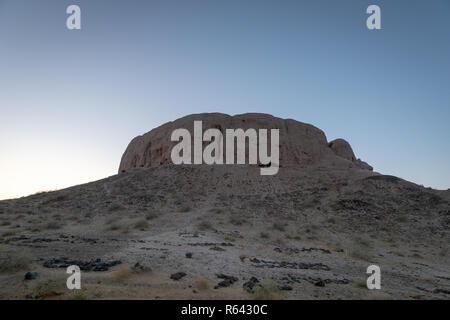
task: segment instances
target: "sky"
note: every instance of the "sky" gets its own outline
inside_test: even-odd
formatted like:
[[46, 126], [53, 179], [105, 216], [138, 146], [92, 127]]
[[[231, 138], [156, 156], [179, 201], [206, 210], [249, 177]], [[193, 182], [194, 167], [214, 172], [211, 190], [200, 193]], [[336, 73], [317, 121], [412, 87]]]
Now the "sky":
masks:
[[[325, 132], [328, 140], [343, 138], [350, 142], [356, 155], [373, 166], [375, 171], [400, 177], [416, 183], [440, 189], [450, 188], [450, 24], [450, 0], [417, 1], [413, 0], [380, 1], [350, 0], [281, 1], [249, 0], [151, 0], [147, 1], [73, 0], [0, 0], [0, 199], [19, 197], [42, 191], [54, 190], [99, 179], [116, 174], [122, 154], [132, 138], [164, 123], [192, 113], [219, 112], [230, 114], [260, 112], [313, 124]], [[73, 3], [81, 7], [81, 30], [68, 30], [66, 8]], [[368, 30], [366, 7], [376, 3], [381, 9], [381, 30]]]

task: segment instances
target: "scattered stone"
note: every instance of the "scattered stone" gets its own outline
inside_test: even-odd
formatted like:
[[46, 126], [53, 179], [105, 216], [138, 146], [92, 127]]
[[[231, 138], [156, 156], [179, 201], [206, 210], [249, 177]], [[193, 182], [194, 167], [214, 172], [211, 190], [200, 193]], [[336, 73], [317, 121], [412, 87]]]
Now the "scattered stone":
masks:
[[313, 248], [315, 247], [309, 248], [300, 248], [302, 249], [294, 248], [284, 248], [276, 247], [275, 246], [274, 251], [281, 253], [292, 254], [296, 254], [302, 252], [306, 252], [319, 251], [326, 254], [330, 254], [331, 252], [330, 250], [321, 248]]
[[217, 251], [226, 251], [226, 250], [220, 247], [216, 246], [212, 247], [211, 246], [210, 250]]
[[186, 277], [186, 273], [182, 272], [178, 272], [173, 274], [169, 277], [173, 280], [177, 281], [184, 277], [185, 275]]
[[188, 252], [185, 254], [186, 258], [191, 259], [193, 255], [193, 253], [189, 252]]
[[256, 277], [251, 277], [248, 281], [243, 284], [243, 289], [248, 292], [251, 293], [253, 293], [253, 289], [256, 284], [260, 282], [259, 281]]
[[25, 280], [33, 280], [37, 278], [38, 277], [38, 273], [36, 272], [27, 272], [24, 277]]
[[230, 276], [222, 274], [217, 274], [217, 277], [221, 279], [223, 279], [224, 280], [220, 282], [213, 288], [216, 289], [217, 289], [221, 287], [227, 287], [231, 286], [234, 282], [238, 281], [238, 278], [234, 277], [235, 276]]
[[293, 287], [288, 285], [282, 285], [284, 286], [280, 286], [279, 289], [285, 291], [289, 291], [293, 290]]
[[133, 267], [132, 266], [133, 271], [138, 272], [138, 273], [141, 272], [151, 271], [151, 268], [140, 264], [138, 261]]
[[302, 281], [306, 281], [314, 285], [319, 286], [325, 286], [325, 285], [330, 283], [339, 284], [349, 284], [351, 281], [345, 278], [339, 279], [325, 279], [319, 278], [305, 277], [301, 277], [295, 276], [291, 274], [286, 274], [288, 275], [280, 279], [289, 284], [297, 283], [301, 283]]
[[325, 282], [322, 280], [320, 280], [316, 282], [315, 281], [314, 285], [320, 287], [325, 287]]
[[229, 247], [234, 246], [234, 244], [227, 242], [218, 243], [202, 242], [198, 242], [196, 243], [188, 243], [189, 246], [203, 246], [201, 247], [210, 246], [216, 246]]
[[135, 264], [132, 269], [135, 271], [141, 271], [145, 268], [138, 262], [136, 263]]
[[112, 261], [108, 262], [103, 262], [99, 259], [88, 261], [75, 260], [71, 260], [66, 257], [57, 259], [57, 258], [48, 260], [43, 263], [43, 266], [47, 268], [66, 268], [72, 265], [76, 265], [83, 271], [97, 271], [95, 272], [107, 271], [111, 267], [121, 264], [121, 261], [117, 260]]
[[254, 263], [256, 263], [252, 266], [259, 268], [272, 268], [295, 269], [303, 269], [318, 270], [329, 271], [330, 269], [327, 265], [320, 263], [301, 263], [281, 261], [282, 262], [274, 261], [259, 260], [255, 258], [253, 258], [249, 260]]
[[450, 296], [450, 290], [443, 289], [437, 288], [433, 290], [433, 293], [437, 294], [440, 293], [449, 294]]

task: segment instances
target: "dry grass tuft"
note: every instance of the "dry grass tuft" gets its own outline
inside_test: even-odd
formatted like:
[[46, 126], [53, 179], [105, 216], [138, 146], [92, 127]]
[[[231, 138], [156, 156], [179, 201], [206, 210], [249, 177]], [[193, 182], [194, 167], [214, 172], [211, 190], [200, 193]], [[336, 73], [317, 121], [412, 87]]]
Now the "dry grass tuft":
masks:
[[285, 225], [282, 223], [278, 222], [274, 222], [273, 225], [273, 229], [277, 230], [281, 232], [284, 232], [285, 230]]
[[254, 287], [253, 291], [254, 291], [252, 295], [255, 300], [280, 300], [284, 298], [282, 292], [275, 281], [271, 279], [272, 280], [267, 280], [261, 283], [259, 283]]
[[371, 244], [369, 240], [360, 238], [355, 238], [352, 245], [351, 249], [348, 252], [349, 257], [361, 260], [370, 262], [373, 258], [373, 254], [372, 250], [370, 246]]
[[62, 295], [67, 288], [64, 288], [65, 282], [60, 280], [61, 281], [53, 280], [38, 280], [32, 284], [31, 291], [27, 296], [28, 298], [37, 299], [44, 299]]
[[208, 290], [210, 287], [209, 281], [207, 279], [203, 278], [202, 278], [195, 281], [195, 288], [201, 291]]
[[120, 282], [122, 282], [128, 279], [132, 276], [134, 272], [132, 268], [130, 266], [126, 265], [125, 265], [118, 268], [111, 272], [111, 276], [113, 280]]
[[261, 232], [260, 235], [261, 238], [264, 239], [268, 239], [270, 238], [270, 234], [266, 232]]
[[191, 207], [190, 207], [186, 205], [184, 206], [182, 206], [179, 210], [179, 212], [183, 213], [190, 212], [192, 210]]
[[208, 222], [206, 221], [202, 221], [204, 222], [200, 222], [197, 226], [197, 230], [203, 231], [207, 230], [211, 230], [213, 229], [212, 225]]
[[62, 225], [55, 221], [52, 221], [47, 223], [43, 225], [44, 229], [49, 230], [57, 230], [61, 228], [62, 226]]
[[86, 294], [82, 291], [78, 291], [68, 297], [67, 300], [86, 300], [88, 299]]
[[27, 254], [14, 250], [7, 248], [2, 247], [0, 250], [0, 273], [13, 273], [21, 271], [29, 270], [32, 264], [32, 260]]
[[124, 225], [119, 222], [121, 221], [115, 220], [115, 222], [111, 223], [107, 229], [107, 230], [112, 231], [118, 231], [123, 229], [124, 227]]
[[148, 229], [149, 225], [148, 221], [145, 219], [141, 219], [137, 221], [136, 221], [133, 226], [136, 229], [140, 230], [144, 230]]
[[353, 285], [356, 288], [367, 289], [367, 281], [365, 280], [359, 279], [355, 281]]

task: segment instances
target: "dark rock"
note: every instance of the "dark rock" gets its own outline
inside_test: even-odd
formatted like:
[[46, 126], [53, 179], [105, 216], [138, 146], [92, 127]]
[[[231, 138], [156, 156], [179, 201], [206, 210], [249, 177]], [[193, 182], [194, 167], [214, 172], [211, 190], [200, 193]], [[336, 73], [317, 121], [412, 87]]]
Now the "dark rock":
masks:
[[325, 282], [322, 280], [320, 280], [316, 282], [315, 281], [314, 285], [320, 287], [325, 287]]
[[215, 247], [211, 247], [210, 250], [219, 251], [226, 251], [226, 250], [220, 247], [216, 246]]
[[221, 279], [223, 279], [224, 280], [220, 282], [213, 288], [217, 289], [221, 287], [227, 287], [231, 286], [234, 282], [238, 281], [238, 278], [234, 277], [235, 276], [230, 276], [222, 274], [217, 274], [217, 277]]
[[290, 291], [294, 289], [290, 286], [288, 285], [282, 285], [284, 286], [280, 286], [279, 289], [285, 291]]
[[188, 259], [192, 258], [193, 254], [190, 252], [188, 252], [185, 254], [186, 258], [190, 258]]
[[102, 262], [101, 259], [97, 259], [89, 261], [73, 260], [68, 259], [67, 257], [57, 259], [57, 258], [50, 259], [44, 262], [43, 266], [47, 268], [66, 268], [72, 265], [76, 265], [83, 271], [97, 271], [97, 272], [110, 270], [109, 268], [122, 263], [118, 260], [107, 262]]
[[25, 280], [33, 280], [37, 278], [38, 277], [38, 273], [36, 272], [27, 272], [24, 277]]
[[151, 271], [151, 268], [143, 265], [138, 262], [132, 267], [133, 271], [138, 272], [142, 272]]
[[249, 281], [245, 282], [243, 285], [243, 289], [248, 292], [251, 293], [253, 293], [253, 289], [256, 284], [260, 282], [259, 281], [256, 277], [251, 277]]
[[186, 277], [186, 273], [182, 272], [178, 272], [173, 274], [169, 277], [173, 280], [177, 281], [184, 277], [185, 275]]
[[440, 293], [449, 294], [450, 296], [450, 290], [443, 289], [437, 288], [433, 290], [433, 293], [437, 294]]
[[250, 259], [250, 261], [254, 263], [256, 263], [252, 266], [259, 268], [272, 268], [295, 269], [305, 269], [318, 270], [329, 271], [330, 269], [328, 266], [321, 263], [301, 263], [281, 261], [275, 261], [261, 260], [254, 258]]

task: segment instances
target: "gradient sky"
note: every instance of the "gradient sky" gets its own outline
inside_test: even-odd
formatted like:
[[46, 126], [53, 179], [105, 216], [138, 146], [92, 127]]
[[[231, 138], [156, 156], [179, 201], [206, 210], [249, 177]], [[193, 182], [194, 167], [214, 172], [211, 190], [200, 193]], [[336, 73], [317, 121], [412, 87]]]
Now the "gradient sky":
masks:
[[[52, 190], [102, 178], [116, 173], [122, 153], [132, 138], [166, 122], [191, 113], [220, 112], [231, 114], [262, 112], [313, 124], [323, 130], [329, 140], [341, 137], [350, 142], [357, 156], [371, 164], [376, 171], [397, 176], [427, 186], [443, 189], [450, 188], [450, 24], [450, 0], [419, 1], [409, 0], [384, 1], [346, 0], [313, 1], [215, 0], [152, 1], [52, 0], [0, 0], [0, 199], [21, 196], [44, 190]], [[82, 12], [82, 31], [71, 31], [66, 28], [66, 7], [72, 4], [80, 5]], [[372, 32], [366, 28], [366, 8], [371, 4], [380, 5], [382, 12], [382, 30]]]

